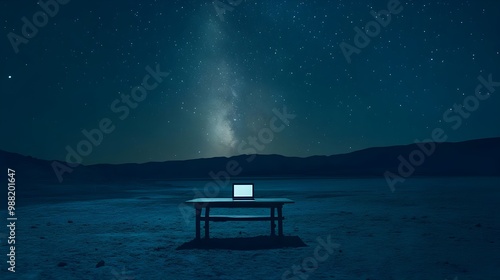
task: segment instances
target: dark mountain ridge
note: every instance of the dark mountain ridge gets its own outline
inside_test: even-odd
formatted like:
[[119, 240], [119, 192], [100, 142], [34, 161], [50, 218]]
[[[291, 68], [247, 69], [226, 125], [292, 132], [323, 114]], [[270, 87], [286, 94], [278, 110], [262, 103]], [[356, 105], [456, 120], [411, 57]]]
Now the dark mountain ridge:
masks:
[[[422, 145], [412, 144], [408, 145], [370, 148], [349, 153], [327, 156], [313, 156], [304, 158], [275, 155], [241, 155], [228, 158], [222, 157], [175, 161], [141, 163], [81, 165], [72, 169], [72, 172], [63, 174], [64, 183], [70, 182], [105, 181], [156, 180], [187, 178], [196, 179], [209, 179], [213, 177], [223, 177], [227, 175], [233, 178], [244, 177], [346, 177], [383, 176], [386, 171], [399, 175], [401, 170], [407, 171], [413, 167], [412, 175], [423, 176], [500, 176], [500, 137], [450, 143], [426, 143], [427, 151], [423, 150]], [[57, 183], [58, 180], [52, 166], [53, 161], [43, 160], [4, 151], [0, 151], [0, 166], [16, 169], [17, 176], [28, 182], [40, 182]], [[436, 150], [430, 153], [433, 144]]]

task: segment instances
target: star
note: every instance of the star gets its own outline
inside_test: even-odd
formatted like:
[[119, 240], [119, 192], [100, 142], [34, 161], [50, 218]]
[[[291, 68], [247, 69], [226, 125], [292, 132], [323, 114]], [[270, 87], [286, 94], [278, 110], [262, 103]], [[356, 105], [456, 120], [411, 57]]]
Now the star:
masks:
[[9, 74], [8, 79], [11, 79], [13, 77], [10, 75]]

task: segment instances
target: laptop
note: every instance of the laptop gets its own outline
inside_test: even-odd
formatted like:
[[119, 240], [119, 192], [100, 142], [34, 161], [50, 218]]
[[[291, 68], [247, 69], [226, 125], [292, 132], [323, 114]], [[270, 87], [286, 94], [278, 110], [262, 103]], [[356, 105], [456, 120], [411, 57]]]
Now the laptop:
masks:
[[254, 184], [252, 183], [233, 183], [232, 194], [233, 201], [234, 200], [254, 200]]

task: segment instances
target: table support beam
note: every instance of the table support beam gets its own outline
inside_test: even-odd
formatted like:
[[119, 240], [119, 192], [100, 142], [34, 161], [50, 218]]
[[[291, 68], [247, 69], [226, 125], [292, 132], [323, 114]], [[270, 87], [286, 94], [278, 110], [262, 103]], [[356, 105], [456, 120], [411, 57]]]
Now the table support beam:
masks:
[[211, 238], [209, 236], [209, 217], [210, 207], [206, 207], [205, 212], [205, 238], [207, 239]]
[[198, 241], [201, 237], [200, 230], [200, 222], [201, 212], [201, 208], [196, 207], [195, 209], [196, 213], [196, 238]]
[[271, 229], [271, 236], [275, 236], [275, 207], [271, 207], [270, 210], [271, 211], [270, 214], [271, 219], [270, 223]]
[[283, 235], [283, 218], [282, 209], [282, 205], [281, 205], [277, 207], [278, 215], [278, 233], [281, 238]]

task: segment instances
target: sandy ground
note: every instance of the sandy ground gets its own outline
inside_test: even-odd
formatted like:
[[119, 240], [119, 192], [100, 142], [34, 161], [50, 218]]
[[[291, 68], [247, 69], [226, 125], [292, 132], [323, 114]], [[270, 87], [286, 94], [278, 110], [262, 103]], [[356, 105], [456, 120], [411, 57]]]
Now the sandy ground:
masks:
[[[286, 197], [294, 200], [296, 204], [284, 206], [284, 233], [299, 238], [308, 246], [253, 250], [202, 249], [176, 250], [194, 238], [194, 221], [184, 219], [178, 204], [194, 197], [193, 187], [203, 190], [204, 181], [150, 182], [126, 186], [94, 185], [64, 186], [38, 186], [38, 190], [23, 198], [17, 211], [16, 238], [16, 274], [7, 272], [6, 255], [8, 253], [4, 230], [0, 249], [3, 257], [0, 279], [298, 279], [477, 279], [500, 279], [500, 178], [414, 178], [401, 185], [393, 194], [382, 179], [254, 180], [258, 197]], [[268, 222], [229, 222], [211, 224], [211, 238], [240, 238], [244, 242], [269, 233]], [[340, 246], [325, 250], [318, 238]], [[230, 196], [226, 189], [219, 196]], [[102, 259], [104, 266], [95, 267]], [[219, 210], [224, 213], [232, 210]]]

